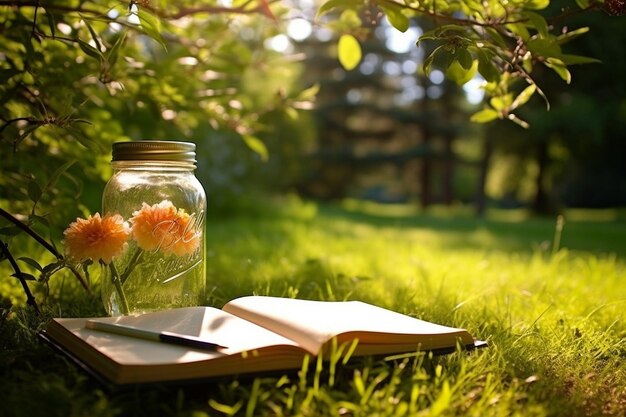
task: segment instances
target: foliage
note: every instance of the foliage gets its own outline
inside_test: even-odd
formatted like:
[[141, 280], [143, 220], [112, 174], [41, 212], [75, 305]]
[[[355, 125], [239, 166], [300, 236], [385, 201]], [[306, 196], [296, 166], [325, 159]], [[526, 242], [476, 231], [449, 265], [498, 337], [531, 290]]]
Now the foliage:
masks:
[[[416, 215], [415, 207], [395, 206], [383, 210], [377, 205], [347, 202], [342, 207], [318, 206], [293, 200], [281, 200], [272, 205], [258, 204], [256, 215], [209, 221], [209, 277], [213, 291], [207, 303], [217, 306], [236, 296], [253, 293], [330, 300], [361, 299], [417, 317], [468, 328], [472, 333], [489, 340], [490, 347], [473, 355], [458, 353], [443, 357], [367, 358], [336, 367], [314, 363], [304, 371], [252, 378], [235, 378], [184, 387], [155, 386], [109, 391], [89, 380], [79, 369], [33, 338], [40, 319], [19, 308], [0, 323], [0, 376], [0, 400], [5, 414], [14, 416], [55, 415], [125, 416], [319, 415], [428, 415], [621, 416], [625, 405], [626, 368], [623, 360], [625, 327], [621, 314], [624, 302], [624, 212], [615, 220], [603, 221], [576, 211], [567, 214], [560, 247], [553, 238], [554, 222], [543, 218], [518, 222], [512, 215], [495, 212], [490, 220], [478, 220], [462, 213], [447, 212]], [[64, 288], [58, 306], [50, 305], [49, 315], [82, 316], [99, 313], [98, 300], [88, 298], [78, 289]]]
[[[290, 121], [299, 117], [298, 107], [307, 107], [311, 99], [310, 92], [301, 93], [296, 81], [299, 67], [291, 58], [264, 46], [265, 40], [279, 33], [284, 8], [275, 7], [271, 11], [266, 0], [242, 2], [226, 7], [214, 2], [178, 2], [175, 7], [159, 1], [42, 2], [0, 1], [0, 46], [0, 160], [0, 204], [7, 209], [0, 220], [3, 259], [9, 256], [14, 235], [26, 230], [49, 242], [54, 258], [49, 265], [26, 261], [24, 266], [33, 272], [13, 270], [21, 277], [46, 283], [50, 276], [48, 269], [58, 272], [64, 255], [55, 246], [61, 231], [76, 216], [85, 216], [100, 209], [100, 192], [110, 172], [108, 159], [112, 141], [147, 138], [218, 142], [221, 148], [238, 149], [230, 142], [241, 141], [264, 159], [268, 159], [267, 145], [259, 138], [272, 134], [272, 128], [286, 128], [284, 134], [296, 132], [294, 122], [276, 123], [287, 115]], [[231, 188], [232, 182], [211, 189], [216, 193]], [[205, 165], [204, 174], [216, 169]], [[239, 157], [246, 151], [237, 150]]]
[[[575, 54], [595, 56], [601, 60], [601, 64], [572, 67], [573, 82], [564, 90], [560, 78], [550, 71], [537, 72], [536, 80], [551, 99], [552, 109], [546, 113], [537, 100], [520, 110], [520, 116], [531, 124], [530, 129], [522, 129], [502, 123], [490, 124], [484, 136], [493, 138], [494, 155], [490, 177], [492, 193], [508, 193], [516, 198], [510, 203], [531, 202], [541, 187], [548, 198], [548, 210], [563, 207], [617, 207], [626, 205], [624, 165], [619, 157], [626, 152], [626, 144], [622, 133], [626, 128], [623, 98], [626, 94], [626, 83], [622, 75], [626, 69], [623, 50], [626, 40], [626, 27], [620, 19], [608, 19], [600, 14], [573, 16], [569, 22], [574, 26], [585, 23], [594, 36], [584, 37], [571, 45], [571, 51]], [[547, 12], [559, 10], [567, 2], [554, 0]], [[503, 172], [509, 173], [504, 179]], [[542, 171], [542, 179], [537, 178]]]
[[[289, 58], [263, 46], [264, 40], [278, 33], [280, 26], [272, 24], [283, 11], [270, 12], [265, 1], [247, 2], [228, 8], [211, 3], [178, 3], [177, 9], [155, 2], [134, 2], [100, 1], [95, 3], [19, 2], [2, 2], [0, 12], [5, 23], [0, 34], [0, 42], [3, 46], [0, 98], [1, 133], [0, 152], [7, 164], [1, 168], [9, 174], [0, 180], [3, 197], [11, 201], [23, 201], [32, 183], [41, 187], [44, 179], [67, 160], [79, 161], [64, 177], [76, 179], [78, 172], [83, 171], [87, 180], [99, 186], [108, 175], [107, 157], [111, 142], [133, 138], [172, 138], [192, 140], [201, 135], [205, 141], [211, 132], [234, 131], [255, 151], [262, 155], [267, 153], [264, 144], [255, 137], [268, 127], [262, 120], [267, 113], [287, 111], [297, 116], [292, 108], [308, 98], [301, 98], [295, 84], [298, 67]], [[48, 155], [48, 163], [36, 162], [42, 155]], [[264, 20], [256, 19], [257, 14], [267, 15]]]
[[620, 7], [610, 1], [606, 4], [594, 1], [580, 0], [557, 15], [547, 17], [540, 12], [551, 4], [549, 0], [520, 0], [505, 2], [494, 0], [485, 1], [467, 0], [448, 2], [436, 0], [399, 2], [391, 0], [364, 3], [359, 0], [328, 0], [320, 7], [319, 16], [337, 10], [341, 12], [337, 20], [331, 23], [342, 35], [339, 40], [338, 51], [339, 59], [347, 70], [355, 67], [362, 53], [357, 39], [365, 36], [365, 28], [371, 20], [375, 22], [383, 16], [399, 31], [406, 32], [410, 25], [410, 19], [419, 17], [432, 19], [435, 27], [420, 36], [418, 44], [431, 43], [430, 51], [424, 59], [423, 68], [427, 74], [435, 67], [445, 71], [448, 77], [462, 84], [479, 75], [485, 80], [484, 88], [490, 99], [486, 107], [472, 116], [472, 121], [484, 123], [499, 119], [511, 120], [521, 126], [528, 127], [528, 123], [518, 116], [518, 109], [528, 102], [533, 95], [538, 94], [542, 97], [549, 109], [549, 99], [535, 79], [535, 74], [545, 67], [553, 71], [568, 85], [571, 81], [570, 65], [599, 62], [594, 58], [570, 54], [564, 49], [567, 43], [588, 32], [588, 28], [584, 26], [573, 28], [560, 25], [561, 21], [573, 15], [603, 8], [609, 15], [623, 15], [623, 1]]

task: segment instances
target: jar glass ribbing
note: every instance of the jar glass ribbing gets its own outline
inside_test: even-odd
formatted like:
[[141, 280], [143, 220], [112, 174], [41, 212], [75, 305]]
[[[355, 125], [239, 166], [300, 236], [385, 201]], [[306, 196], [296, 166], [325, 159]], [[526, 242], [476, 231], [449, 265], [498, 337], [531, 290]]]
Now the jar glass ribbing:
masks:
[[124, 315], [201, 304], [204, 300], [205, 278], [205, 241], [204, 224], [206, 205], [206, 195], [195, 175], [195, 143], [164, 141], [134, 141], [113, 144], [112, 175], [105, 188], [103, 195], [103, 213], [120, 215], [127, 223], [130, 230], [130, 236], [124, 253], [113, 260], [110, 264], [102, 265], [102, 297], [105, 309], [111, 315]]

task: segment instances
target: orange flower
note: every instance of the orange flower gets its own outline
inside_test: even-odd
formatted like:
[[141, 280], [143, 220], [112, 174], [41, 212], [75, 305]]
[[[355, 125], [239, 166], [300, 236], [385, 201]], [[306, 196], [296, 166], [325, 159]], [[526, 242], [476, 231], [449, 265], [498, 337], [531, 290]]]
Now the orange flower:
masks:
[[72, 222], [64, 232], [65, 238], [63, 242], [66, 247], [66, 251], [69, 257], [79, 261], [83, 261], [88, 259], [97, 260], [101, 260], [107, 264], [111, 262], [113, 258], [119, 256], [125, 249], [130, 233], [130, 228], [120, 215], [106, 215], [102, 218], [99, 213], [85, 219], [79, 218]]
[[165, 200], [160, 203], [152, 205], [144, 203], [139, 211], [134, 212], [131, 219], [132, 227], [132, 235], [140, 248], [148, 251], [159, 250], [166, 254], [175, 254], [179, 256], [193, 253], [199, 247], [201, 234], [196, 228], [191, 216], [183, 210], [177, 209], [169, 200]]

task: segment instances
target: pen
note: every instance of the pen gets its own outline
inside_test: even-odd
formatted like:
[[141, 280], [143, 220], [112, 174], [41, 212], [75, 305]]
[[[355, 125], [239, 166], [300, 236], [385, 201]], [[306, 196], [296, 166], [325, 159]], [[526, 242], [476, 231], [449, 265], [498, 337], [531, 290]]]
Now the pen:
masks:
[[170, 332], [158, 332], [120, 324], [103, 322], [95, 320], [86, 320], [85, 327], [89, 329], [142, 339], [161, 342], [181, 345], [194, 348], [214, 351], [218, 349], [224, 349], [227, 347], [214, 343], [210, 342], [198, 337]]

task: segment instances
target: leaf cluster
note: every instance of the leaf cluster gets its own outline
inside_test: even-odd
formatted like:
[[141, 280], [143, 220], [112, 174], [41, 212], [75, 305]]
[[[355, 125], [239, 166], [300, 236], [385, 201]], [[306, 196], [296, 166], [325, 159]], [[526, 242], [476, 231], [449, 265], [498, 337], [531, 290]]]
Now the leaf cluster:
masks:
[[[423, 33], [416, 44], [426, 51], [422, 69], [427, 75], [434, 67], [444, 71], [449, 78], [462, 85], [477, 77], [483, 80], [483, 88], [490, 99], [485, 108], [474, 115], [471, 120], [481, 123], [499, 119], [508, 119], [523, 127], [528, 127], [528, 123], [518, 117], [516, 110], [527, 102], [536, 94], [541, 96], [549, 109], [548, 98], [536, 82], [534, 74], [545, 68], [553, 71], [569, 85], [571, 81], [570, 65], [600, 62], [593, 58], [568, 54], [563, 49], [563, 45], [589, 31], [586, 27], [572, 29], [561, 25], [560, 21], [571, 15], [599, 8], [600, 4], [579, 0], [574, 9], [568, 9], [558, 16], [547, 17], [541, 12], [550, 5], [550, 0], [517, 0], [504, 3], [496, 0], [464, 0], [452, 2], [437, 0], [399, 2], [392, 0], [382, 0], [375, 3], [379, 16], [385, 16], [389, 25], [401, 32], [406, 32], [410, 26], [428, 19], [434, 28]], [[361, 58], [360, 46], [353, 27], [334, 24], [339, 30], [338, 57], [345, 69], [350, 70], [356, 68]], [[345, 21], [346, 13], [362, 16], [365, 7], [362, 2], [354, 0], [329, 0], [320, 7], [318, 17], [339, 12], [339, 22]]]

